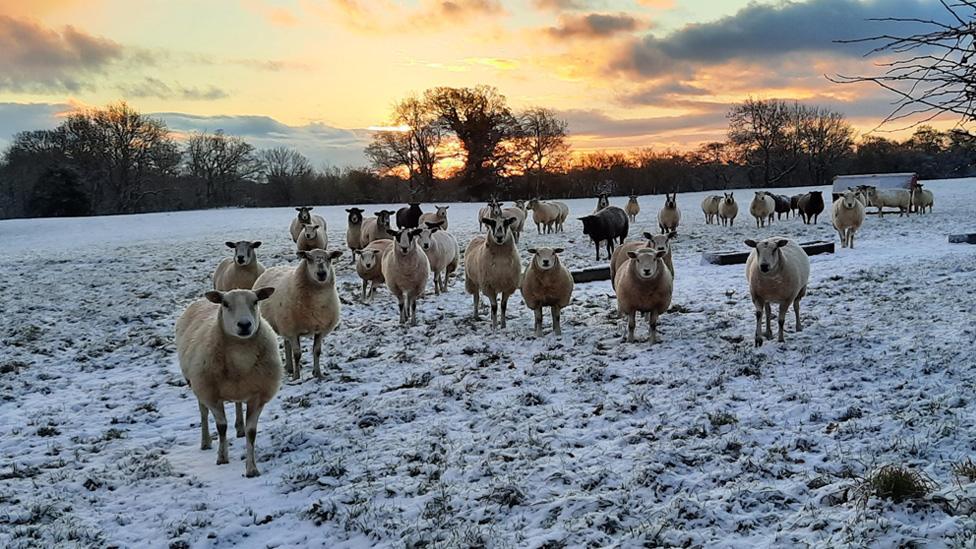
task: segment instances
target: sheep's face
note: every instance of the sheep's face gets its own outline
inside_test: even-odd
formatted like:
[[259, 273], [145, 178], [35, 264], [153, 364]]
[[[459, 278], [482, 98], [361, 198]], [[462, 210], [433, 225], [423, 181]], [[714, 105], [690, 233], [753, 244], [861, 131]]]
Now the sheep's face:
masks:
[[850, 190], [844, 192], [841, 198], [842, 202], [842, 207], [847, 209], [851, 209], [855, 208], [858, 202], [855, 192]]
[[529, 200], [526, 205], [526, 209], [529, 210], [535, 209], [539, 204], [539, 199], [535, 198], [530, 200]]
[[334, 269], [331, 262], [342, 254], [341, 250], [329, 251], [319, 249], [315, 249], [310, 251], [300, 251], [296, 254], [299, 258], [304, 260], [304, 267], [310, 280], [323, 284], [328, 284], [334, 282]]
[[255, 254], [254, 249], [258, 248], [261, 244], [260, 240], [252, 242], [248, 241], [229, 242], [229, 241], [224, 244], [234, 250], [234, 259], [236, 263], [241, 266], [246, 266], [251, 264], [251, 262], [255, 260]]
[[351, 225], [357, 225], [362, 223], [364, 210], [359, 208], [349, 208], [345, 210], [348, 212], [348, 223]]
[[555, 248], [543, 247], [541, 248], [529, 248], [527, 252], [534, 254], [533, 261], [534, 266], [538, 269], [545, 271], [549, 270], [559, 265], [559, 259], [558, 254], [563, 252], [564, 248]]
[[394, 241], [394, 252], [401, 256], [405, 256], [409, 254], [417, 241], [422, 232], [427, 229], [414, 228], [416, 229], [405, 229], [397, 231], [391, 230], [386, 231]]
[[420, 246], [424, 251], [429, 251], [433, 245], [433, 240], [432, 235], [439, 230], [440, 223], [433, 223], [427, 222], [427, 228], [422, 229], [417, 238]]
[[436, 215], [442, 218], [446, 219], [447, 213], [449, 206], [435, 206], [436, 210]]
[[205, 293], [206, 298], [213, 303], [220, 305], [219, 319], [223, 332], [229, 336], [241, 339], [248, 339], [258, 332], [260, 326], [261, 318], [258, 309], [258, 302], [271, 296], [276, 290], [272, 287], [265, 287], [253, 291], [240, 289], [226, 292], [212, 291]]
[[637, 195], [632, 195], [634, 194], [630, 195], [629, 196], [629, 201], [632, 203], [637, 203]]
[[731, 205], [735, 203], [733, 196], [733, 193], [722, 193], [724, 194], [724, 198], [722, 199], [726, 204]]
[[601, 193], [598, 197], [597, 209], [602, 209], [609, 206], [609, 198], [608, 200], [609, 193]]
[[360, 265], [367, 271], [374, 269], [380, 262], [381, 253], [379, 250], [371, 249], [365, 249], [357, 252], [357, 259]]
[[643, 233], [644, 238], [648, 240], [646, 247], [655, 251], [659, 251], [667, 253], [671, 251], [670, 245], [670, 241], [678, 235], [674, 230], [668, 233], [663, 235], [646, 232]]
[[316, 239], [319, 225], [315, 224], [303, 224], [303, 228], [302, 232], [306, 240], [312, 240]]
[[750, 247], [755, 248], [757, 256], [757, 261], [759, 268], [762, 273], [768, 273], [777, 269], [782, 258], [782, 254], [780, 249], [788, 244], [789, 240], [781, 238], [771, 238], [757, 242], [752, 240], [746, 240], [745, 244]]
[[657, 275], [660, 264], [658, 260], [666, 253], [648, 248], [642, 248], [635, 251], [630, 251], [626, 254], [632, 262], [632, 266], [638, 278], [645, 279], [653, 278]]
[[298, 207], [294, 209], [298, 212], [298, 219], [302, 224], [309, 223], [311, 220], [310, 211], [314, 208], [310, 207]]
[[395, 213], [395, 212], [388, 210], [382, 210], [374, 213], [377, 217], [377, 225], [381, 227], [389, 227], [391, 215]]
[[523, 200], [515, 200], [514, 203], [515, 207], [522, 210], [526, 210], [526, 202]]
[[676, 209], [676, 193], [672, 194], [666, 194], [665, 208], [672, 209]]
[[578, 218], [583, 222], [583, 231], [584, 235], [591, 235], [596, 226], [596, 217], [592, 215], [589, 215]]
[[489, 229], [489, 239], [497, 245], [502, 245], [512, 238], [511, 225], [516, 222], [516, 217], [498, 218], [483, 218], [482, 221]]

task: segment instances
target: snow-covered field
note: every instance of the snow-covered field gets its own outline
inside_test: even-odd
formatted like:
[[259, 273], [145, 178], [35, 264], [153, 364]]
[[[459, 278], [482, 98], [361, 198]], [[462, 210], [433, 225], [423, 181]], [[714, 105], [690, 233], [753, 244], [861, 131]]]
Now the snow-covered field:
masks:
[[[742, 239], [782, 234], [802, 240], [835, 239], [827, 211], [815, 227], [790, 218], [758, 231], [748, 213], [749, 191], [736, 191], [741, 213], [734, 229], [705, 225], [699, 205], [705, 192], [678, 195], [684, 215], [675, 246], [675, 306], [661, 318], [662, 345], [624, 344], [609, 281], [577, 285], [573, 303], [563, 314], [563, 335], [532, 336], [532, 315], [514, 295], [507, 330], [490, 335], [486, 317], [474, 324], [462, 281], [455, 278], [449, 294], [420, 301], [418, 327], [400, 329], [394, 300], [384, 289], [370, 305], [360, 304], [348, 253], [339, 259], [338, 280], [344, 307], [340, 327], [326, 339], [326, 378], [285, 384], [262, 416], [256, 445], [263, 477], [243, 479], [243, 439], [231, 439], [231, 465], [215, 466], [216, 451], [200, 451], [197, 406], [174, 361], [173, 324], [185, 305], [210, 288], [212, 267], [227, 254], [225, 240], [260, 239], [265, 266], [294, 261], [287, 229], [292, 209], [221, 210], [78, 219], [0, 221], [0, 547], [106, 546], [139, 547], [304, 547], [857, 546], [972, 546], [976, 541], [976, 485], [953, 469], [976, 452], [976, 246], [947, 244], [946, 234], [976, 228], [976, 179], [927, 183], [937, 197], [933, 215], [869, 217], [854, 249], [813, 257], [803, 333], [796, 334], [790, 317], [786, 343], [752, 348], [753, 312], [742, 267], [701, 265], [703, 250], [743, 249]], [[862, 479], [886, 463], [909, 467], [932, 479], [932, 493], [903, 503], [860, 496]], [[565, 234], [540, 235], [529, 229], [520, 246], [565, 244], [564, 261], [573, 269], [597, 264], [575, 216], [592, 210], [596, 200], [573, 200]], [[463, 245], [476, 233], [477, 204], [452, 204], [451, 228]], [[631, 234], [654, 229], [663, 196], [641, 197], [642, 213]], [[334, 246], [344, 243], [344, 208], [321, 207]]]

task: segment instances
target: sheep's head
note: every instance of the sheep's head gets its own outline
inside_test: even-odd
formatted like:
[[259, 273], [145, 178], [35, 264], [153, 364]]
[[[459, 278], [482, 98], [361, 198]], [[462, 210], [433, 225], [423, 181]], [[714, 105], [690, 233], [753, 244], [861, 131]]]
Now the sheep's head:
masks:
[[306, 240], [314, 240], [320, 227], [318, 224], [311, 224], [305, 223], [302, 227], [302, 233]]
[[558, 255], [564, 251], [564, 248], [556, 248], [543, 247], [539, 248], [529, 248], [528, 252], [533, 254], [533, 263], [535, 267], [541, 270], [549, 270], [559, 265], [559, 259]]
[[295, 208], [298, 213], [298, 220], [302, 223], [309, 223], [311, 220], [310, 211], [314, 208], [310, 207], [297, 207]]
[[536, 208], [539, 205], [540, 201], [538, 198], [533, 198], [527, 202], [526, 207], [527, 210], [531, 210]]
[[647, 248], [667, 253], [671, 251], [670, 245], [670, 241], [677, 236], [676, 231], [672, 231], [666, 234], [655, 234], [648, 232], [643, 232], [643, 237], [648, 240], [647, 244]]
[[382, 210], [375, 212], [377, 219], [377, 225], [381, 227], [389, 227], [390, 223], [390, 219], [392, 215], [397, 212], [389, 210]]
[[320, 249], [314, 249], [309, 251], [301, 251], [297, 252], [298, 258], [303, 260], [303, 264], [299, 268], [304, 267], [307, 275], [309, 279], [315, 282], [323, 284], [328, 284], [334, 282], [334, 268], [332, 264], [333, 260], [342, 255], [342, 250], [327, 251]]
[[489, 228], [489, 239], [497, 245], [503, 245], [509, 240], [513, 238], [511, 229], [511, 225], [518, 220], [514, 217], [502, 218], [482, 218], [481, 222]]
[[855, 191], [849, 189], [843, 193], [840, 199], [843, 208], [852, 209], [856, 207], [859, 202], [858, 202]]
[[782, 258], [781, 248], [789, 244], [789, 240], [784, 238], [777, 238], [773, 237], [757, 242], [751, 239], [745, 240], [746, 245], [756, 250], [757, 260], [761, 273], [768, 273], [775, 270], [779, 265]]
[[238, 265], [245, 266], [249, 265], [255, 258], [254, 248], [255, 249], [261, 246], [261, 241], [243, 241], [233, 242], [229, 241], [224, 244], [234, 250], [234, 257], [235, 261]]
[[597, 209], [601, 209], [609, 206], [609, 193], [600, 193], [598, 196], [598, 200]]
[[211, 302], [220, 305], [220, 312], [218, 316], [223, 331], [226, 335], [241, 339], [248, 339], [258, 332], [260, 326], [261, 318], [258, 309], [258, 302], [271, 296], [276, 289], [272, 287], [265, 287], [255, 290], [236, 289], [227, 292], [213, 291], [206, 292], [205, 297]]
[[442, 218], [446, 219], [447, 213], [449, 206], [436, 206], [435, 204], [436, 211], [436, 215]]
[[672, 209], [676, 208], [676, 193], [670, 194], [666, 193], [665, 208]]
[[382, 254], [380, 250], [369, 248], [356, 251], [357, 261], [367, 271], [374, 269], [379, 264]]
[[650, 248], [642, 248], [635, 251], [626, 252], [631, 261], [633, 268], [638, 278], [645, 279], [649, 279], [655, 277], [662, 265], [659, 261], [667, 252], [655, 250]]
[[526, 209], [526, 201], [524, 200], [515, 200], [514, 203], [515, 207], [519, 209], [524, 210]]
[[348, 223], [352, 225], [360, 224], [363, 220], [363, 214], [365, 210], [358, 208], [353, 207], [345, 209], [348, 213]]
[[638, 198], [638, 196], [634, 194], [630, 194], [629, 197], [630, 202], [636, 203]]
[[396, 230], [388, 229], [387, 232], [394, 241], [394, 252], [402, 256], [409, 254], [417, 241], [419, 236], [425, 229], [414, 228], [408, 229]]
[[583, 225], [583, 233], [586, 235], [590, 235], [597, 226], [597, 220], [598, 218], [594, 215], [586, 215], [579, 218]]
[[724, 194], [724, 198], [722, 199], [726, 204], [730, 205], [735, 203], [735, 202], [732, 191], [728, 193], [722, 193]]
[[418, 238], [419, 246], [425, 251], [430, 250], [433, 244], [433, 240], [432, 235], [439, 230], [440, 230], [443, 223], [441, 222], [433, 223], [435, 222], [426, 222], [426, 227], [421, 229]]

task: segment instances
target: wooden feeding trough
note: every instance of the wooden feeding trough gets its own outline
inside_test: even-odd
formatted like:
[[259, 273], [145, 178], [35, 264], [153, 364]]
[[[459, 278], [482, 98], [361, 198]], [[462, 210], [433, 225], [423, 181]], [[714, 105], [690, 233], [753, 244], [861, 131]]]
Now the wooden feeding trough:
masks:
[[594, 267], [571, 272], [575, 284], [576, 283], [583, 283], [606, 280], [610, 280], [610, 271], [609, 267]]
[[976, 233], [970, 233], [964, 234], [948, 235], [948, 243], [955, 243], [976, 244]]
[[[703, 261], [713, 264], [720, 265], [745, 264], [752, 250], [746, 251], [729, 251], [707, 252], [703, 252]], [[820, 241], [800, 243], [801, 248], [809, 255], [816, 255], [826, 253], [834, 253], [834, 242]]]

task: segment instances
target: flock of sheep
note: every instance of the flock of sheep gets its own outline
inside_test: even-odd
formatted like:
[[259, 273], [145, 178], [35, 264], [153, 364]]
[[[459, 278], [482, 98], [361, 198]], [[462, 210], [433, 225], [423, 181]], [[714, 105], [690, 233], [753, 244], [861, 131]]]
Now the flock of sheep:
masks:
[[[211, 448], [207, 414], [214, 414], [219, 440], [217, 464], [228, 463], [227, 424], [223, 403], [236, 402], [235, 435], [246, 438], [246, 477], [258, 476], [254, 448], [259, 414], [278, 391], [283, 371], [300, 380], [301, 336], [312, 336], [313, 376], [320, 377], [321, 340], [338, 325], [341, 307], [336, 288], [334, 261], [343, 254], [341, 250], [327, 251], [326, 221], [301, 206], [289, 229], [300, 262], [266, 269], [256, 258], [257, 241], [226, 242], [234, 255], [221, 261], [213, 273], [214, 289], [188, 306], [176, 323], [176, 340], [181, 370], [198, 400], [201, 423], [201, 449]], [[560, 311], [570, 303], [574, 287], [573, 276], [559, 258], [562, 248], [527, 248], [532, 258], [523, 272], [517, 245], [530, 211], [539, 234], [561, 232], [570, 209], [560, 202], [535, 199], [505, 208], [494, 198], [479, 213], [479, 227], [488, 231], [471, 239], [465, 250], [464, 287], [472, 295], [474, 319], [478, 319], [482, 295], [490, 302], [492, 330], [506, 325], [508, 299], [518, 290], [535, 316], [534, 334], [541, 336], [544, 308], [550, 308], [555, 335], [561, 335]], [[400, 323], [415, 325], [417, 304], [432, 277], [435, 295], [447, 291], [449, 278], [458, 268], [461, 255], [457, 240], [448, 230], [448, 205], [425, 214], [416, 202], [394, 211], [382, 209], [366, 220], [361, 208], [348, 208], [346, 240], [362, 282], [362, 303], [370, 301], [378, 285], [385, 284], [398, 301]], [[661, 234], [643, 233], [643, 240], [625, 242], [630, 226], [641, 210], [636, 197], [632, 195], [623, 209], [609, 204], [608, 194], [600, 194], [595, 211], [581, 217], [584, 233], [593, 241], [599, 261], [601, 242], [606, 245], [619, 314], [627, 320], [627, 341], [633, 341], [638, 314], [648, 320], [650, 343], [656, 343], [658, 317], [669, 309], [675, 280], [670, 244], [682, 219], [676, 194], [669, 194], [657, 218]], [[778, 304], [778, 341], [784, 342], [784, 324], [788, 307], [793, 306], [797, 331], [801, 331], [800, 300], [805, 296], [810, 269], [808, 256], [796, 242], [781, 236], [744, 242], [752, 249], [745, 267], [756, 317], [755, 346], [771, 338], [771, 305]], [[832, 204], [832, 222], [844, 247], [853, 247], [854, 234], [865, 220], [865, 206], [898, 207], [901, 213], [932, 208], [932, 193], [919, 187], [912, 191], [860, 187], [847, 190]], [[819, 191], [789, 197], [758, 191], [748, 208], [759, 228], [773, 221], [774, 216], [799, 212], [805, 223], [815, 223], [825, 204]], [[701, 205], [707, 224], [732, 225], [739, 211], [732, 192], [706, 197]], [[277, 336], [284, 342], [285, 364], [282, 368]], [[395, 213], [397, 230], [390, 224]]]

